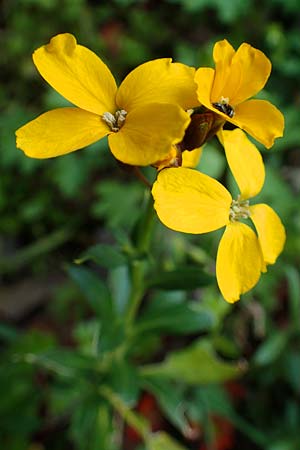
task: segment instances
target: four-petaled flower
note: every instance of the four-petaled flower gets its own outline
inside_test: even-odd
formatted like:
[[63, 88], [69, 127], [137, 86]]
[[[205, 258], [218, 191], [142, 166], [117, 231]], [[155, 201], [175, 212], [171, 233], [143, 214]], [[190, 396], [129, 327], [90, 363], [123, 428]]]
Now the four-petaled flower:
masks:
[[273, 145], [274, 139], [283, 135], [284, 119], [280, 111], [268, 101], [256, 99], [250, 99], [262, 89], [268, 80], [271, 70], [271, 62], [262, 52], [245, 43], [240, 46], [236, 52], [226, 39], [215, 43], [213, 57], [215, 64], [215, 69], [209, 68], [200, 68], [196, 71], [195, 80], [198, 86], [197, 94], [199, 102], [208, 109], [220, 115], [224, 120], [229, 122], [244, 130], [269, 149]]
[[173, 63], [168, 57], [147, 62], [134, 69], [124, 80], [118, 89], [112, 73], [98, 56], [88, 49], [76, 43], [76, 39], [70, 34], [60, 34], [51, 39], [50, 43], [36, 50], [33, 55], [33, 60], [42, 77], [59, 93], [76, 106], [56, 109], [45, 113], [17, 130], [17, 147], [21, 149], [29, 156], [37, 158], [46, 158], [62, 155], [76, 150], [93, 143], [107, 135], [110, 149], [116, 159], [128, 164], [142, 166], [152, 164], [165, 158], [172, 145], [180, 142], [190, 121], [190, 117], [186, 110], [197, 104], [196, 87], [194, 80], [195, 69], [180, 63]]
[[[264, 166], [260, 153], [239, 128], [233, 131], [223, 131], [222, 138], [228, 163], [240, 190], [240, 194], [237, 200], [233, 200], [231, 195], [226, 188], [214, 179], [193, 169], [183, 168], [167, 168], [160, 172], [154, 185], [152, 191], [155, 202], [154, 206], [162, 223], [173, 230], [189, 233], [199, 234], [216, 230], [225, 226], [226, 228], [220, 242], [217, 255], [216, 270], [218, 284], [223, 297], [229, 302], [236, 302], [241, 295], [249, 290], [258, 282], [261, 272], [266, 271], [267, 264], [273, 264], [282, 250], [285, 240], [285, 230], [278, 216], [272, 208], [265, 204], [249, 205], [249, 199], [259, 193], [263, 185], [265, 176]], [[256, 229], [256, 234], [251, 227], [241, 221], [250, 217]]]

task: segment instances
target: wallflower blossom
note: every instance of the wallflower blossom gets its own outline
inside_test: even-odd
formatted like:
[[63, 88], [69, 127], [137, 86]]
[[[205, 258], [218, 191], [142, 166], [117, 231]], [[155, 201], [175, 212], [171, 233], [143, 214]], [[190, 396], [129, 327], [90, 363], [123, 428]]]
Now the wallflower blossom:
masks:
[[[229, 166], [234, 176], [240, 191], [239, 197], [235, 201], [226, 188], [216, 180], [195, 170], [181, 167], [164, 169], [158, 175], [157, 180], [153, 186], [152, 193], [155, 201], [154, 206], [162, 223], [174, 230], [187, 233], [201, 234], [226, 227], [220, 242], [217, 255], [216, 268], [217, 281], [223, 297], [229, 302], [236, 302], [241, 295], [251, 289], [258, 281], [262, 272], [266, 271], [266, 265], [274, 263], [281, 252], [285, 241], [285, 230], [278, 216], [272, 208], [265, 204], [249, 205], [249, 200], [260, 192], [264, 183], [265, 175], [264, 166], [260, 153], [239, 128], [232, 131], [223, 131], [222, 137]], [[256, 231], [242, 221], [249, 218], [253, 221]]]
[[59, 93], [76, 106], [56, 109], [45, 113], [17, 130], [17, 147], [23, 150], [29, 157], [44, 158], [59, 156], [76, 150], [91, 144], [108, 135], [109, 146], [115, 158], [127, 164], [144, 166], [164, 158], [173, 144], [180, 142], [190, 121], [189, 115], [185, 110], [198, 103], [194, 78], [195, 69], [179, 63], [172, 63], [170, 58], [157, 59], [140, 65], [127, 76], [118, 89], [112, 73], [99, 57], [87, 48], [77, 44], [75, 37], [67, 33], [54, 36], [49, 43], [36, 50], [33, 55], [33, 61], [42, 77]]
[[269, 149], [273, 145], [274, 139], [283, 135], [284, 119], [280, 111], [268, 101], [250, 98], [257, 94], [265, 85], [271, 72], [271, 61], [260, 51], [244, 42], [236, 52], [226, 39], [215, 43], [213, 57], [215, 64], [215, 69], [209, 68], [200, 68], [196, 71], [195, 80], [198, 86], [197, 95], [201, 104], [221, 117], [225, 121], [229, 122], [244, 130]]

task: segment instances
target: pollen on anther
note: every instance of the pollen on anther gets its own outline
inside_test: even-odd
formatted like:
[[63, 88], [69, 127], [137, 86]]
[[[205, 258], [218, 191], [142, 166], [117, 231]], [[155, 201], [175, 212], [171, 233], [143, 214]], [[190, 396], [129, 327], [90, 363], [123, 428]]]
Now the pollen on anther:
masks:
[[127, 111], [123, 110], [117, 110], [114, 116], [112, 113], [108, 112], [103, 113], [102, 118], [102, 119], [109, 127], [112, 131], [116, 132], [120, 130], [120, 129], [124, 124], [126, 119]]

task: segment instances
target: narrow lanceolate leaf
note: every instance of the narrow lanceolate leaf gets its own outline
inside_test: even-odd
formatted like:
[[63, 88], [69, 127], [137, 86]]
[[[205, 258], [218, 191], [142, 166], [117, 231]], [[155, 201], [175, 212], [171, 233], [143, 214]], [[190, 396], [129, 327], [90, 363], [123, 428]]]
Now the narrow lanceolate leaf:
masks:
[[119, 249], [114, 246], [106, 244], [98, 244], [89, 248], [83, 253], [75, 261], [76, 264], [81, 264], [87, 261], [91, 260], [100, 266], [109, 269], [117, 267], [126, 263], [126, 259]]
[[176, 352], [172, 352], [162, 363], [145, 366], [141, 369], [143, 374], [149, 376], [155, 376], [160, 375], [194, 385], [201, 384], [223, 382], [230, 379], [235, 378], [242, 374], [243, 369], [240, 363], [231, 363], [221, 360], [215, 353], [210, 343], [204, 340], [198, 340], [189, 347], [183, 350]]
[[92, 308], [99, 317], [105, 319], [108, 323], [112, 320], [113, 312], [112, 300], [108, 289], [105, 285], [94, 272], [84, 267], [74, 266], [70, 265], [67, 270], [70, 276], [79, 287]]

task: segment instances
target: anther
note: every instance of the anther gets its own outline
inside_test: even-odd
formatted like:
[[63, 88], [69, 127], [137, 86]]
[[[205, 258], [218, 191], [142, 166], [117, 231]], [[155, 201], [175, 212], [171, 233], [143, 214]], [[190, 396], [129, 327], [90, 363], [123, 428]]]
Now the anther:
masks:
[[128, 112], [122, 109], [117, 111], [116, 111], [115, 115], [114, 115], [109, 112], [105, 112], [102, 116], [102, 120], [109, 126], [112, 131], [116, 132], [120, 130], [120, 129], [124, 124], [126, 117], [127, 113]]
[[229, 214], [229, 218], [232, 222], [237, 221], [241, 219], [246, 219], [250, 217], [249, 202], [248, 200], [241, 200], [239, 195], [238, 200], [233, 200], [231, 205]]

